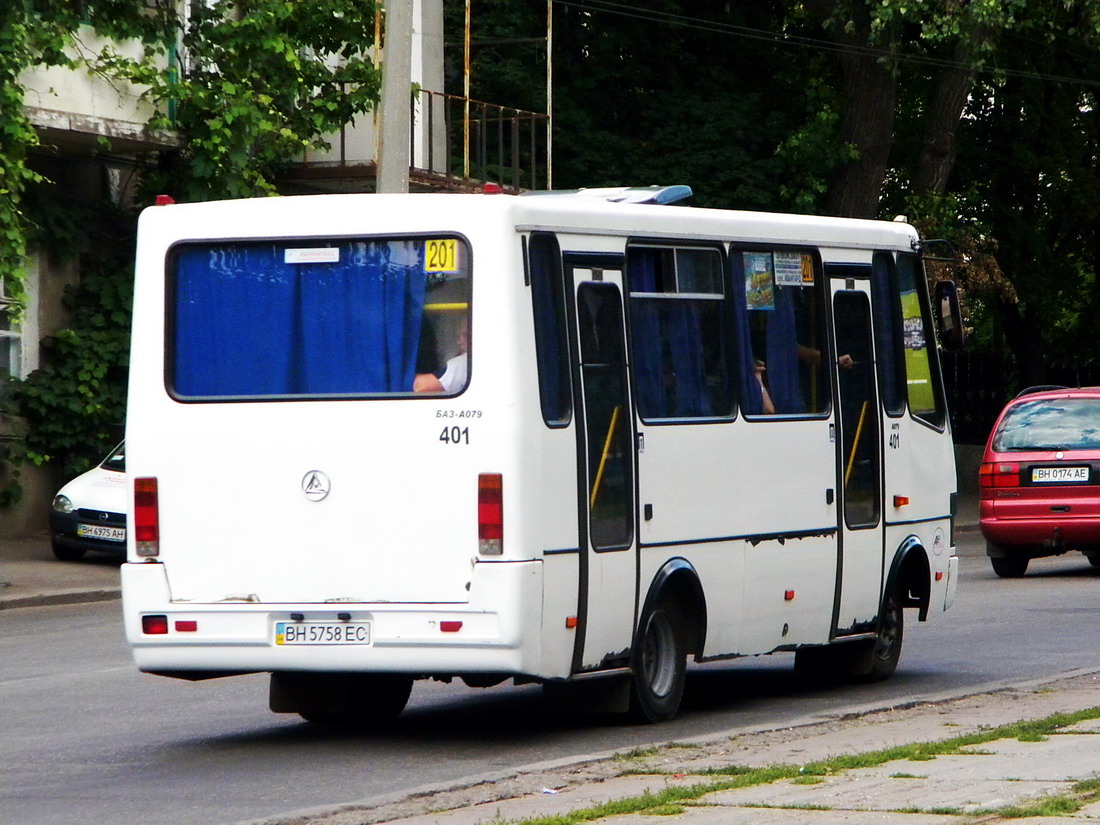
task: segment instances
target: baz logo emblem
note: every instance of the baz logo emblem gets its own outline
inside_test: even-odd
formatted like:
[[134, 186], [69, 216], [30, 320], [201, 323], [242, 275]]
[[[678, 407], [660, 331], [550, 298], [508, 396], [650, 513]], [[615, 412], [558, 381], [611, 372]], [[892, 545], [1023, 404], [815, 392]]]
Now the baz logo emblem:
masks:
[[322, 472], [314, 470], [306, 473], [301, 482], [302, 491], [306, 498], [312, 501], [320, 501], [327, 497], [331, 489], [331, 485], [327, 476]]

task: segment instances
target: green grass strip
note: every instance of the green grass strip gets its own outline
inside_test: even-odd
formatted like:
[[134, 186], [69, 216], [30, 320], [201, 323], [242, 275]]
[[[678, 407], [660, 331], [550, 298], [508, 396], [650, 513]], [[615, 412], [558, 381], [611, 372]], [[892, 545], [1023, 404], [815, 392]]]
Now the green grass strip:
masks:
[[1074, 784], [1067, 793], [1040, 798], [1027, 803], [981, 812], [983, 814], [994, 814], [1006, 819], [1037, 817], [1057, 817], [1071, 816], [1084, 807], [1100, 800], [1100, 778], [1095, 778]]
[[[803, 766], [783, 765], [755, 768], [737, 765], [710, 769], [699, 774], [713, 779], [682, 786], [672, 786], [562, 814], [501, 821], [519, 825], [578, 825], [616, 815], [631, 814], [673, 815], [707, 794], [767, 784], [786, 779], [808, 781], [806, 777], [821, 777], [861, 768], [876, 767], [888, 762], [903, 759], [922, 761], [998, 740], [1015, 738], [1021, 741], [1040, 741], [1061, 729], [1085, 720], [1100, 718], [1100, 707], [1093, 707], [1081, 711], [1055, 714], [1039, 720], [1023, 721], [986, 729], [940, 741], [917, 743], [812, 762]], [[1100, 779], [1077, 783], [1069, 794], [1036, 801], [1034, 806], [1011, 807], [992, 812], [1008, 818], [1060, 814], [1032, 813], [1037, 810], [1059, 811], [1061, 805], [1070, 813], [1100, 798]], [[643, 750], [628, 753], [627, 758], [640, 758]], [[639, 775], [639, 771], [631, 770], [630, 775]], [[667, 775], [666, 771], [648, 775]]]

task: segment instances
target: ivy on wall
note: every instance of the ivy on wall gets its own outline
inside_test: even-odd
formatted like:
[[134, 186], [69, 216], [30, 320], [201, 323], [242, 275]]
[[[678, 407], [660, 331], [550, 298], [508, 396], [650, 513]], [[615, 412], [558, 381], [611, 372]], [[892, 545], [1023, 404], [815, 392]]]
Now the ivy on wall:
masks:
[[[275, 194], [276, 176], [310, 149], [327, 148], [325, 137], [377, 104], [381, 77], [371, 55], [376, 22], [371, 0], [201, 0], [6, 0], [0, 4], [0, 272], [10, 296], [22, 297], [26, 251], [36, 232], [48, 239], [55, 254], [65, 237], [79, 261], [80, 283], [66, 292], [67, 327], [42, 342], [43, 367], [10, 388], [8, 405], [28, 422], [25, 440], [0, 452], [0, 463], [8, 463], [7, 477], [0, 473], [0, 506], [19, 498], [18, 464], [51, 462], [67, 476], [82, 471], [109, 449], [124, 419], [135, 215], [103, 205], [86, 212], [58, 206], [57, 191], [27, 163], [39, 140], [24, 108], [21, 74], [34, 67], [62, 66], [144, 86], [159, 112], [148, 125], [151, 130], [171, 130], [179, 139], [178, 148], [144, 159], [140, 200], [149, 201], [148, 193], [169, 192], [179, 201]], [[143, 46], [141, 58], [128, 57], [110, 48], [93, 55], [78, 47], [83, 25], [114, 41], [139, 41]], [[95, 255], [79, 255], [83, 238], [95, 237]]]

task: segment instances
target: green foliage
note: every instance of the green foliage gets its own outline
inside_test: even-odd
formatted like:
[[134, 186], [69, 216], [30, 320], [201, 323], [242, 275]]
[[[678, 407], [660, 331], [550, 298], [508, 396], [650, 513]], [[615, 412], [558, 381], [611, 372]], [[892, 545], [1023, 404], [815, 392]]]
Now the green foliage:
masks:
[[158, 62], [163, 46], [150, 42], [144, 60], [129, 60], [112, 51], [101, 55], [96, 67], [110, 75], [126, 77], [149, 88], [148, 95], [162, 106], [151, 127], [173, 131], [182, 139], [180, 151], [166, 154], [148, 180], [149, 190], [170, 192], [179, 200], [200, 200], [275, 194], [274, 177], [310, 149], [328, 147], [323, 137], [375, 106], [380, 92], [380, 75], [369, 53], [374, 33], [373, 3], [356, 0], [314, 0], [304, 3], [270, 0], [216, 0], [192, 5], [172, 72], [163, 72]]
[[853, 161], [859, 155], [855, 147], [843, 143], [839, 137], [840, 108], [842, 103], [834, 89], [820, 79], [814, 78], [809, 81], [805, 90], [806, 120], [791, 132], [778, 146], [777, 155], [784, 164], [784, 182], [780, 184], [780, 192], [791, 210], [801, 213], [820, 214], [829, 186], [830, 179], [843, 164]]
[[68, 477], [90, 468], [120, 439], [125, 415], [126, 387], [132, 290], [133, 217], [100, 203], [93, 212], [88, 209], [86, 226], [98, 239], [95, 253], [81, 257], [81, 282], [67, 290], [63, 301], [71, 319], [68, 326], [42, 342], [45, 365], [24, 381], [13, 384], [12, 397], [19, 413], [28, 421], [28, 431], [19, 457], [37, 464], [52, 462]]

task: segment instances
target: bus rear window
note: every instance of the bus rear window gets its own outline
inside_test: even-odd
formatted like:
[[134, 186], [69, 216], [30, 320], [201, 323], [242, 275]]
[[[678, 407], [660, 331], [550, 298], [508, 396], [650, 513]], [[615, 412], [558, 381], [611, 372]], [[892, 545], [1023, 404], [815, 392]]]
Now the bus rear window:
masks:
[[465, 388], [469, 370], [469, 252], [464, 240], [450, 237], [406, 239], [354, 239], [188, 243], [174, 247], [169, 262], [168, 387], [180, 400], [217, 400], [381, 396], [414, 393], [454, 395]]

